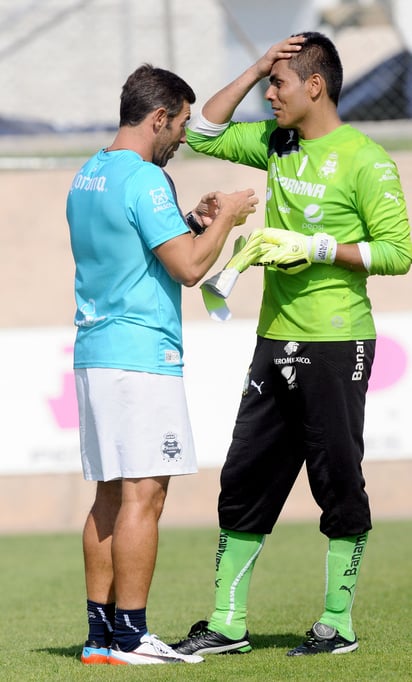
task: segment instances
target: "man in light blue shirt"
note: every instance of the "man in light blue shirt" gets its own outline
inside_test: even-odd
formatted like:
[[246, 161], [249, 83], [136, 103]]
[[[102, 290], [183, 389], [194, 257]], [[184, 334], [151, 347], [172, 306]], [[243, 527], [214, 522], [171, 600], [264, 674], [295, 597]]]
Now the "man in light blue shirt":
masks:
[[183, 662], [194, 663], [204, 660], [199, 656], [178, 654], [146, 630], [146, 605], [157, 552], [158, 525], [171, 475], [182, 475], [197, 471], [182, 375], [181, 285], [195, 286], [216, 261], [230, 232], [256, 210], [257, 199], [252, 189], [227, 194], [212, 192], [204, 195], [196, 208], [185, 218], [180, 210], [172, 180], [162, 169], [186, 139], [185, 129], [195, 97], [191, 87], [173, 73], [145, 64], [130, 75], [122, 89], [119, 130], [112, 144], [94, 155], [75, 175], [67, 200], [67, 216], [75, 265], [76, 335], [74, 362], [79, 409], [82, 462], [85, 479], [97, 481], [96, 499], [85, 523], [83, 538], [89, 631], [81, 659], [85, 664], [106, 663], [116, 665]]

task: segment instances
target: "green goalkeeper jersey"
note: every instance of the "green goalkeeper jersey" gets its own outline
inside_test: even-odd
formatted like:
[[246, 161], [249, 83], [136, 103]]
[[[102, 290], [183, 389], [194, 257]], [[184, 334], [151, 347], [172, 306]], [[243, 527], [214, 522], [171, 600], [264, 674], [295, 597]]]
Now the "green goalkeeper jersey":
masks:
[[232, 123], [222, 132], [212, 137], [196, 131], [196, 123], [187, 132], [187, 141], [194, 150], [223, 159], [267, 170], [266, 226], [293, 230], [309, 236], [322, 231], [334, 236], [339, 243], [369, 242], [371, 251], [371, 272], [355, 272], [336, 265], [316, 264], [298, 274], [289, 275], [269, 267], [265, 267], [263, 296], [257, 332], [265, 338], [304, 341], [336, 341], [375, 338], [376, 333], [366, 286], [368, 274], [403, 274], [408, 271], [411, 261], [410, 231], [404, 197], [396, 165], [383, 148], [350, 125], [344, 124], [323, 137], [311, 140], [299, 139], [296, 130], [279, 129], [275, 120], [252, 123]]

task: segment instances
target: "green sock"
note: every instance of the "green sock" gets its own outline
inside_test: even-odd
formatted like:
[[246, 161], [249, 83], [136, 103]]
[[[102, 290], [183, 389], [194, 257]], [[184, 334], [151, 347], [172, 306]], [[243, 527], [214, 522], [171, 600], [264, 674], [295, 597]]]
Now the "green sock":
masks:
[[350, 641], [356, 640], [352, 625], [351, 611], [361, 564], [368, 537], [368, 532], [359, 535], [329, 540], [329, 549], [327, 555], [327, 571], [325, 605], [325, 609], [321, 617], [320, 622], [335, 628], [339, 631], [339, 634]]
[[256, 560], [264, 544], [266, 535], [242, 532], [220, 530], [219, 545], [216, 556], [215, 609], [209, 622], [209, 629], [218, 632], [232, 639], [240, 639], [245, 635], [246, 629], [247, 601], [250, 582], [253, 569]]

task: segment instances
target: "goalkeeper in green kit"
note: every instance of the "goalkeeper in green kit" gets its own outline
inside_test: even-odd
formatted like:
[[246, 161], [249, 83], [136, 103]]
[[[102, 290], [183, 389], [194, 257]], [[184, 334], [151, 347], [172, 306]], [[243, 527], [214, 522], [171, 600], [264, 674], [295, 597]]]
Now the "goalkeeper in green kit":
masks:
[[[359, 131], [341, 121], [337, 109], [342, 82], [342, 64], [332, 41], [316, 32], [291, 37], [274, 46], [239, 77], [212, 97], [189, 125], [186, 142], [196, 151], [267, 171], [266, 227], [262, 231], [267, 251], [258, 261], [264, 266], [264, 286], [254, 355], [247, 375], [231, 443], [221, 474], [221, 490], [218, 503], [220, 536], [216, 559], [215, 609], [209, 620], [196, 623], [185, 640], [171, 646], [182, 653], [242, 653], [252, 650], [246, 625], [248, 589], [254, 565], [263, 547], [266, 534], [270, 535], [302, 466], [306, 466], [311, 492], [321, 510], [320, 531], [328, 538], [325, 601], [302, 644], [288, 652], [289, 656], [348, 653], [359, 647], [350, 614], [371, 524], [370, 509], [362, 471], [365, 398], [374, 355], [376, 333], [366, 288], [368, 275], [399, 275], [407, 273], [411, 264], [411, 239], [404, 197], [396, 165], [382, 148]], [[269, 80], [265, 98], [271, 103], [274, 119], [255, 122], [232, 122], [233, 112], [252, 87], [264, 78]]]

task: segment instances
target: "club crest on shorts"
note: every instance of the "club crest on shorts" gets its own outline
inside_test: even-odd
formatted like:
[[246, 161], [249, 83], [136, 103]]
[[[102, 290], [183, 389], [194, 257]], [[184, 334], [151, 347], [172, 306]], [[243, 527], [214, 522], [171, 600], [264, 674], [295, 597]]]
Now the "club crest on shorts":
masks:
[[176, 433], [169, 432], [164, 435], [164, 439], [162, 444], [161, 449], [163, 460], [168, 461], [177, 461], [182, 459], [182, 444], [178, 441]]

